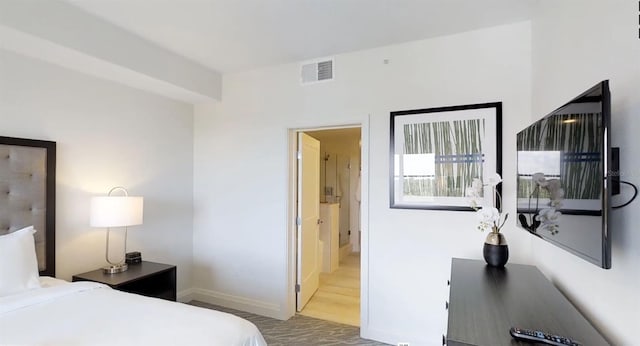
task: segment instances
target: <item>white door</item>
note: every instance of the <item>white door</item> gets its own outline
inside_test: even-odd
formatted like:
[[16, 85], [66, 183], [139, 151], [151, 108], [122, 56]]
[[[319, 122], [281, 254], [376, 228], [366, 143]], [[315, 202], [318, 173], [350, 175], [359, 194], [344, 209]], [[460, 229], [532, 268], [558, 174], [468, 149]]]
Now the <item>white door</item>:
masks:
[[319, 258], [319, 221], [320, 185], [320, 142], [312, 137], [303, 133], [298, 134], [298, 186], [297, 197], [298, 201], [297, 208], [298, 225], [297, 230], [297, 311], [301, 311], [318, 288], [320, 267]]

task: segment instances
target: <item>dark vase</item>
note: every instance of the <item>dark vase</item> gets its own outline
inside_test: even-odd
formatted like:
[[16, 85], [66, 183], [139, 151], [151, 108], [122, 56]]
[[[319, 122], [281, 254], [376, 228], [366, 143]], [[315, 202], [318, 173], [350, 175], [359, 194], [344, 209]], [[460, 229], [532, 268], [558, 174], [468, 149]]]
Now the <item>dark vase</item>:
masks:
[[483, 249], [483, 255], [485, 260], [488, 265], [495, 267], [503, 267], [507, 263], [509, 256], [509, 252], [507, 243], [505, 238], [503, 234], [494, 232], [490, 232], [485, 241]]

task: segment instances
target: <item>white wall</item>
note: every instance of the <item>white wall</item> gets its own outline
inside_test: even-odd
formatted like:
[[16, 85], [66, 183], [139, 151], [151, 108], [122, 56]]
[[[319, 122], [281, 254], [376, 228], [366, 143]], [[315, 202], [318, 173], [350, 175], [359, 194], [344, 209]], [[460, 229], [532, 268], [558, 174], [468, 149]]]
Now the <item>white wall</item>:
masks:
[[69, 280], [73, 274], [95, 269], [104, 265], [105, 230], [89, 228], [89, 201], [91, 196], [106, 194], [112, 186], [125, 186], [132, 195], [145, 197], [144, 224], [130, 228], [128, 249], [142, 251], [143, 259], [175, 264], [178, 268], [178, 290], [191, 288], [192, 243], [193, 149], [193, 125], [192, 106], [98, 79], [5, 51], [0, 50], [0, 135], [5, 136], [50, 140], [57, 142], [57, 204], [56, 221], [57, 277]]
[[[533, 88], [532, 117], [536, 120], [603, 79], [609, 79], [612, 98], [612, 145], [621, 147], [621, 163], [622, 179], [640, 185], [640, 162], [637, 158], [639, 147], [638, 136], [640, 129], [640, 41], [638, 37], [638, 2], [634, 0], [616, 0], [600, 1], [569, 0], [565, 1], [542, 1], [532, 25], [533, 49]], [[533, 242], [534, 258], [538, 265], [614, 344], [631, 345], [638, 343], [637, 331], [640, 322], [640, 233], [637, 228], [640, 223], [640, 202], [636, 201], [627, 207], [613, 212], [611, 225], [612, 247], [612, 270], [603, 270], [564, 251], [537, 239]], [[616, 198], [616, 204], [621, 204], [629, 197], [629, 193]], [[623, 185], [623, 191], [631, 190]]]
[[[506, 207], [513, 214], [515, 202], [515, 132], [530, 120], [531, 72], [530, 24], [526, 22], [336, 56], [336, 81], [301, 87], [297, 63], [224, 76], [223, 102], [212, 107], [196, 108], [195, 124], [194, 231], [194, 281], [201, 298], [285, 318], [291, 314], [287, 289], [287, 250], [288, 148], [288, 129], [366, 122], [370, 115], [369, 216], [368, 243], [363, 244], [363, 258], [368, 258], [369, 295], [368, 316], [364, 316], [363, 335], [392, 343], [407, 341], [414, 345], [432, 345], [440, 341], [446, 325], [445, 300], [449, 297], [446, 281], [449, 276], [451, 257], [480, 258], [484, 235], [476, 230], [476, 218], [473, 213], [413, 210], [390, 210], [389, 205], [389, 112], [409, 109], [503, 101], [503, 144]], [[511, 222], [505, 229], [514, 262], [529, 262], [530, 238]]]

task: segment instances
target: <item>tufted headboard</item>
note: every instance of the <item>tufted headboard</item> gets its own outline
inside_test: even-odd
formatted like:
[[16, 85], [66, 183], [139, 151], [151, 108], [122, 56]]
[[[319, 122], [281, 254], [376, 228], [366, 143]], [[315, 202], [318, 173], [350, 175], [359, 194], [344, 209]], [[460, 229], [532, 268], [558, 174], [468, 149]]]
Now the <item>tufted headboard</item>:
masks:
[[7, 234], [31, 225], [37, 230], [35, 234], [36, 250], [40, 275], [55, 276], [55, 188], [56, 142], [5, 137], [0, 137], [0, 234]]

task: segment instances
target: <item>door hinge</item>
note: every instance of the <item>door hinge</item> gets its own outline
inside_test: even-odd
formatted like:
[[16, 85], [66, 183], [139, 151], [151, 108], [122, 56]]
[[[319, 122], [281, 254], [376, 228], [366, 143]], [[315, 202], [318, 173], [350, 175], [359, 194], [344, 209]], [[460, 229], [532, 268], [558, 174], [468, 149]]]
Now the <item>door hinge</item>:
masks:
[[302, 222], [300, 217], [297, 217], [296, 221], [296, 225], [299, 226], [301, 226]]
[[301, 151], [297, 151], [296, 154], [297, 159], [300, 160], [302, 159], [302, 155]]
[[300, 286], [301, 285], [297, 284], [295, 286], [296, 293], [299, 293], [300, 291]]

